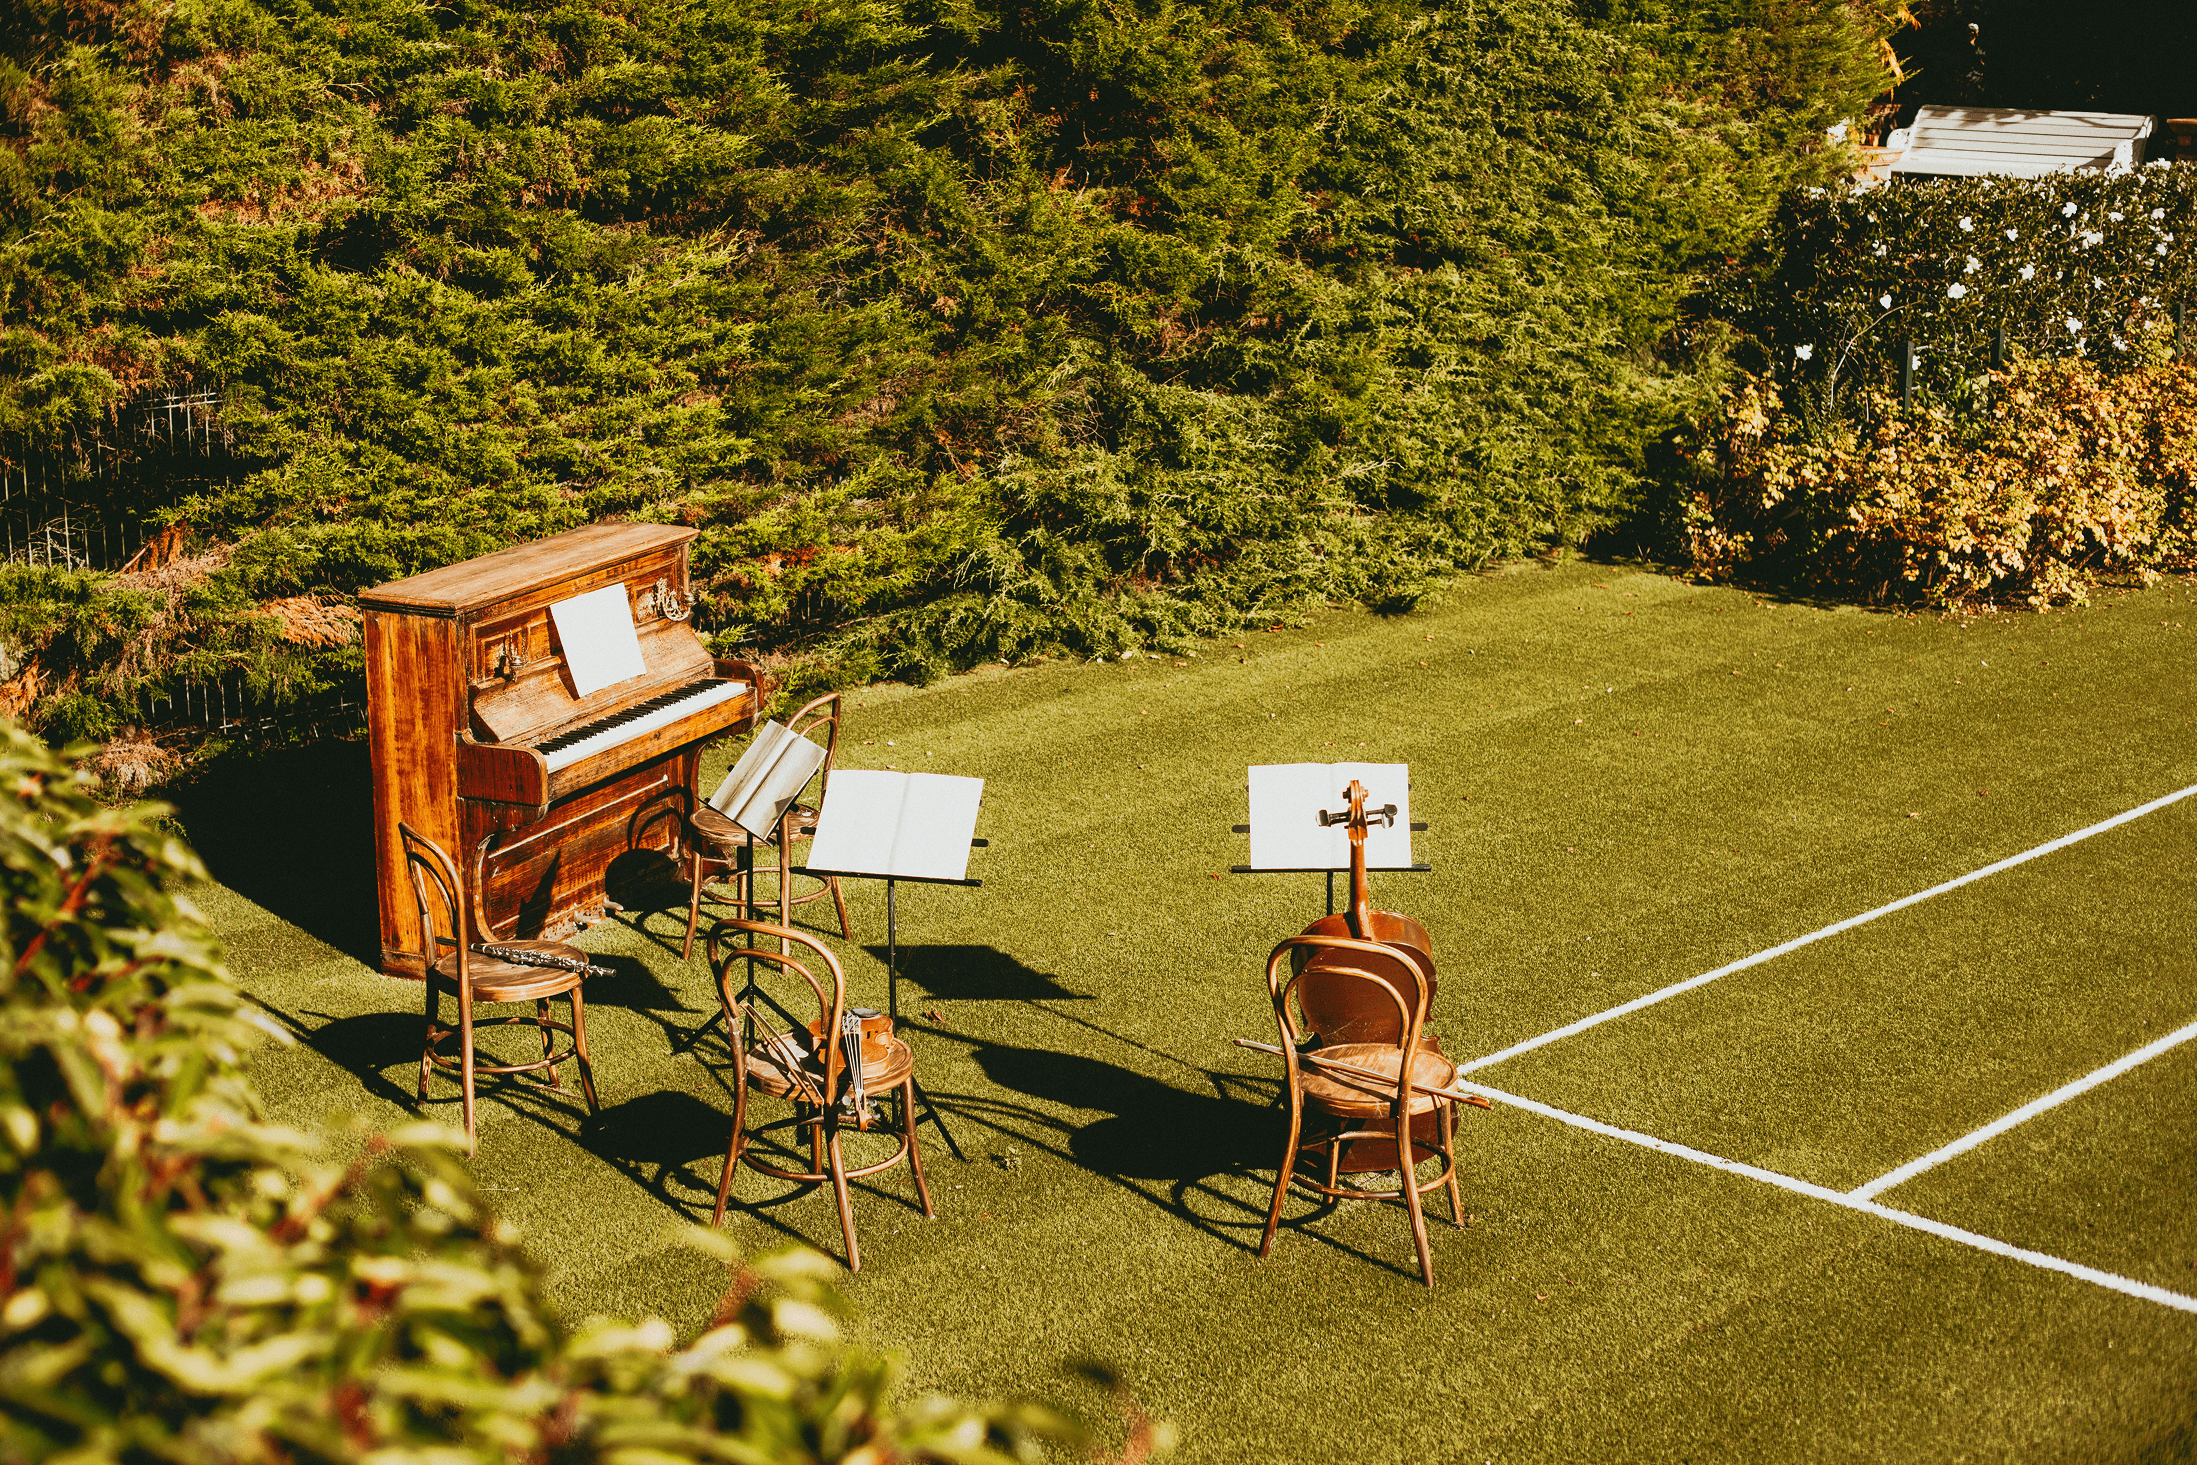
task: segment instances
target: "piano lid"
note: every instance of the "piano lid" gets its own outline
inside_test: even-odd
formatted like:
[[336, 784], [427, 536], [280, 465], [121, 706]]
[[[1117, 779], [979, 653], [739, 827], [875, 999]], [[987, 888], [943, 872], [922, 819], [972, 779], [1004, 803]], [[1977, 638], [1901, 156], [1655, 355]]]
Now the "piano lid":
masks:
[[545, 584], [573, 579], [641, 555], [686, 544], [699, 532], [689, 527], [648, 523], [600, 523], [579, 528], [539, 541], [522, 544], [362, 591], [358, 597], [361, 607], [417, 615], [452, 617], [481, 610]]

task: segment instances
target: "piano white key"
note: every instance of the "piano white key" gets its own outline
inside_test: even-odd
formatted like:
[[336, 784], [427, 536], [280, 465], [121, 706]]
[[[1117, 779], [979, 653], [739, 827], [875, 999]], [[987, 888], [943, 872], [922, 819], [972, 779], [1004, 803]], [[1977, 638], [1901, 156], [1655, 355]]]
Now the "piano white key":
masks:
[[709, 707], [741, 696], [749, 689], [744, 682], [728, 681], [700, 687], [693, 694], [546, 754], [547, 769], [553, 772], [686, 718]]

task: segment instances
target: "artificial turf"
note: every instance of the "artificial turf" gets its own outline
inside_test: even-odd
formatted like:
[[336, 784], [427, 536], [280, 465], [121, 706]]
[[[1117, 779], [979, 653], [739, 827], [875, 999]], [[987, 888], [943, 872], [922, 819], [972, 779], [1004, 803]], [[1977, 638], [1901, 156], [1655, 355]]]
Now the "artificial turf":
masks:
[[[1033, 666], [853, 695], [841, 762], [985, 776], [981, 889], [903, 887], [902, 1027], [964, 1160], [923, 1129], [939, 1219], [915, 1213], [902, 1170], [857, 1190], [865, 1270], [846, 1284], [863, 1335], [905, 1350], [911, 1385], [982, 1397], [1035, 1392], [1103, 1417], [1115, 1407], [1065, 1371], [1083, 1357], [1117, 1367], [1137, 1406], [1180, 1427], [1186, 1460], [2187, 1459], [2197, 1438], [2197, 1317], [1504, 1106], [1462, 1118], [1468, 1225], [1431, 1224], [1438, 1288], [1421, 1288], [1398, 1210], [1293, 1201], [1273, 1258], [1253, 1257], [1276, 1158], [1275, 1063], [1228, 1041], [1273, 1035], [1260, 972], [1266, 950], [1322, 910], [1318, 876], [1236, 876], [1247, 763], [1408, 761], [1426, 874], [1376, 876], [1377, 902], [1429, 925], [1443, 982], [1435, 1025], [1453, 1056], [1482, 1055], [1920, 890], [2197, 782], [2192, 585], [2174, 580], [2066, 612], [1938, 619], [1781, 602], [1626, 567], [1577, 563], [1523, 567], [1465, 582], [1440, 609], [1395, 620], [1342, 612], [1184, 656]], [[2197, 1017], [2189, 936], [2196, 799], [1476, 1074], [1498, 1088], [1842, 1190], [1884, 1173]], [[603, 1117], [530, 1083], [490, 1088], [476, 1173], [536, 1246], [566, 1310], [704, 1320], [723, 1277], [671, 1233], [709, 1212], [730, 1107], [720, 1047], [674, 1048], [715, 1002], [707, 972], [677, 958], [684, 910], [633, 911], [582, 939], [619, 973], [588, 986]], [[183, 818], [223, 883], [203, 899], [243, 984], [304, 1038], [258, 1062], [276, 1116], [355, 1134], [409, 1116], [418, 988], [373, 974], [360, 750], [347, 746], [240, 761], [185, 798]], [[1880, 1196], [1888, 1206], [2197, 1295], [2192, 1044]], [[828, 1194], [786, 1195], [747, 1177], [726, 1228], [747, 1245], [839, 1244]], [[882, 895], [850, 884], [857, 940], [839, 944], [858, 995], [882, 998]], [[302, 866], [268, 812], [312, 808], [328, 861]]]

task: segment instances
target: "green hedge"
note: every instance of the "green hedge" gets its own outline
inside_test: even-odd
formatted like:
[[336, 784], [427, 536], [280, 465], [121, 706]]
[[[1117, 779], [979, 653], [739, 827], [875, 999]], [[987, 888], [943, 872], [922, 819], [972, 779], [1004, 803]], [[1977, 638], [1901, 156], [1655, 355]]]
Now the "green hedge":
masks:
[[1990, 179], [1901, 182], [1867, 191], [1801, 192], [1788, 199], [1755, 252], [1708, 293], [1708, 308], [1744, 335], [1743, 367], [1775, 376], [1790, 397], [1819, 412], [1853, 415], [1865, 390], [1897, 390], [1902, 344], [1917, 346], [1917, 389], [1946, 399], [1961, 397], [1990, 368], [2001, 329], [2013, 354], [2089, 360], [2109, 372], [2137, 369], [2170, 347], [2175, 304], [2197, 308], [2197, 167], [2159, 163], [2133, 169], [2061, 173], [2034, 180]]
[[174, 0], [33, 0], [0, 35], [0, 456], [60, 460], [115, 438], [116, 410], [153, 390], [215, 388], [240, 453], [232, 472], [179, 505], [184, 568], [141, 578], [1, 576], [0, 640], [43, 678], [31, 715], [52, 735], [114, 736], [143, 695], [222, 666], [279, 700], [356, 682], [355, 651], [285, 642], [271, 601], [345, 598], [375, 582], [608, 516], [695, 524], [703, 626], [718, 642], [792, 661], [794, 686], [886, 675], [924, 679], [983, 660], [1167, 645], [1337, 598], [1408, 607], [1457, 569], [1578, 539], [1630, 501], [1646, 445], [1700, 400], [1708, 375], [1662, 343], [1700, 269], [1739, 248], [1789, 183], [1825, 181], [1846, 165], [1821, 136], [1878, 88], [1893, 3], [1496, 0], [1450, 10], [1399, 0], [1207, 0], [1195, 6], [919, 0]]

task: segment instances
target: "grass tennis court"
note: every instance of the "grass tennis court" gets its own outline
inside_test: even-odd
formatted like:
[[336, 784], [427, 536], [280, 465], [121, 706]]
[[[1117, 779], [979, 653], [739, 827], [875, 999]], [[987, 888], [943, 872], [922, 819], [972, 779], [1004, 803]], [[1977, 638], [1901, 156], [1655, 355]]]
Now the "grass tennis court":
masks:
[[[856, 1199], [866, 1269], [846, 1285], [867, 1336], [908, 1350], [911, 1384], [978, 1396], [1036, 1392], [1103, 1416], [1113, 1407], [1063, 1370], [1085, 1356], [1118, 1366], [1142, 1408], [1181, 1427], [1186, 1460], [2190, 1459], [2197, 1434], [2197, 1041], [2176, 1046], [1872, 1197], [1877, 1206], [2131, 1282], [2142, 1296], [1506, 1103], [1460, 1120], [1468, 1227], [1430, 1215], [1438, 1288], [1420, 1288], [1400, 1211], [1292, 1202], [1272, 1259], [1253, 1257], [1281, 1140], [1270, 1108], [1279, 1066], [1228, 1041], [1273, 1036], [1259, 971], [1268, 947], [1322, 911], [1318, 876], [1233, 876], [1250, 762], [1409, 761], [1426, 874], [1375, 876], [1376, 901], [1428, 924], [1443, 982], [1434, 1025], [1453, 1057], [1484, 1058], [2197, 786], [2196, 586], [2172, 580], [2077, 611], [1947, 620], [1780, 603], [1616, 565], [1527, 566], [1470, 582], [1436, 612], [1391, 621], [1350, 613], [1161, 660], [1033, 667], [855, 696], [843, 763], [985, 776], [981, 890], [904, 887], [902, 1023], [964, 1161], [924, 1127], [938, 1221], [911, 1209], [903, 1170]], [[1469, 1082], [1832, 1193], [1847, 1194], [2197, 1021], [2197, 796], [1470, 1073]], [[716, 1046], [672, 1051], [715, 1002], [707, 972], [679, 962], [680, 909], [634, 912], [582, 939], [621, 974], [588, 988], [603, 1119], [536, 1087], [488, 1090], [477, 1173], [540, 1251], [567, 1310], [705, 1320], [722, 1276], [670, 1233], [709, 1214], [730, 1108]], [[223, 886], [205, 899], [241, 981], [305, 1039], [258, 1064], [277, 1118], [338, 1128], [401, 1119], [418, 1057], [417, 988], [369, 972], [371, 888], [361, 870], [298, 870], [234, 829], [237, 798], [363, 810], [363, 756], [343, 748], [265, 760], [218, 776], [183, 811]], [[727, 1229], [746, 1245], [839, 1244], [828, 1191], [782, 1200], [744, 1176]], [[853, 884], [855, 990], [882, 1002], [882, 893]]]

